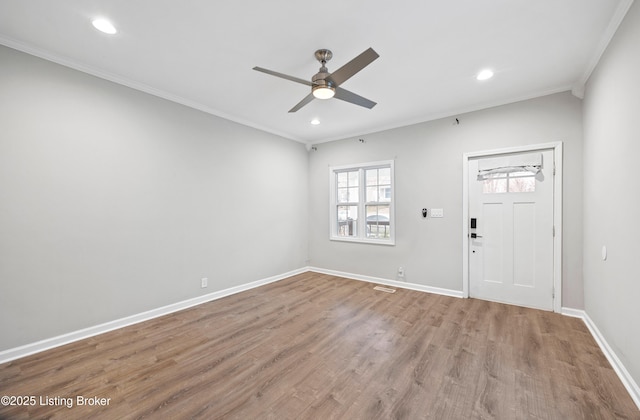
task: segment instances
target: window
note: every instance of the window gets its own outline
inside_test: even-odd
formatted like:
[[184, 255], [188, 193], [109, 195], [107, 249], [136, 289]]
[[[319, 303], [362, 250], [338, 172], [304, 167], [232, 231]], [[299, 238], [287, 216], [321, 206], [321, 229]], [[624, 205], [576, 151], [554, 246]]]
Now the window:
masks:
[[522, 153], [499, 156], [482, 159], [478, 161], [478, 175], [477, 179], [483, 183], [482, 187], [484, 194], [534, 192], [536, 185], [536, 175], [540, 172], [543, 162], [543, 158], [542, 153]]
[[364, 164], [335, 167], [330, 167], [330, 185], [331, 197], [330, 220], [331, 230], [330, 239], [359, 242], [387, 244], [393, 245], [395, 236], [393, 218], [393, 160]]
[[487, 175], [483, 181], [483, 193], [487, 194], [498, 193], [534, 192], [536, 184], [535, 179], [535, 175], [530, 172], [513, 172], [509, 173], [498, 173]]

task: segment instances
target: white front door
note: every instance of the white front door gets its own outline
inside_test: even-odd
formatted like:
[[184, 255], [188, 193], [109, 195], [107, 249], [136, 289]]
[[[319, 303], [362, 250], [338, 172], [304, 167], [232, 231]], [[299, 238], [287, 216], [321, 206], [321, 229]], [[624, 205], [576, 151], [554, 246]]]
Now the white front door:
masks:
[[[471, 297], [548, 310], [553, 310], [554, 263], [553, 216], [553, 161], [553, 149], [535, 153], [542, 154], [542, 165], [538, 175], [527, 171], [511, 172], [501, 172], [497, 169], [482, 180], [478, 181], [479, 167], [492, 167], [486, 163], [496, 161], [495, 157], [485, 157], [469, 160], [469, 198], [469, 291]], [[497, 158], [517, 161], [527, 153], [498, 156]]]

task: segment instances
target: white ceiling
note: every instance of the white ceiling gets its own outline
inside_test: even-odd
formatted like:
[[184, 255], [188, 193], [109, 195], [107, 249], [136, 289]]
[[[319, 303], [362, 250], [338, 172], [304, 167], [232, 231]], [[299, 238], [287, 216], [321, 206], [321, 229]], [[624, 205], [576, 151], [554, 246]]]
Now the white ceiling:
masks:
[[[402, 0], [395, 2], [376, 0], [288, 0], [186, 1], [164, 0], [0, 0], [0, 43], [114, 81], [257, 128], [308, 144], [350, 137], [571, 89], [578, 94], [633, 0]], [[251, 70], [256, 65], [308, 80], [319, 70], [313, 53], [320, 48], [332, 49], [333, 58], [327, 65], [330, 72], [337, 69], [370, 46], [381, 56], [341, 86], [379, 104], [370, 110], [335, 99], [315, 100], [296, 113], [286, 112], [309, 93], [309, 87]], [[93, 28], [90, 21], [97, 16], [109, 17], [120, 32], [116, 35], [104, 35]], [[495, 78], [482, 82], [475, 81], [475, 74], [487, 66], [495, 71]], [[322, 122], [316, 127], [309, 123], [314, 117]]]

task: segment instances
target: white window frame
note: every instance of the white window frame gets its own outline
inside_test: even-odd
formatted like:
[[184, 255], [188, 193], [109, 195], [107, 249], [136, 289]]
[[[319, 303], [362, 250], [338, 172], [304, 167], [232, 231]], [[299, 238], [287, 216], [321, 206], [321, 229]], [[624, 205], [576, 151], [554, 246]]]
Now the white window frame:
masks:
[[[388, 245], [395, 245], [395, 232], [396, 228], [395, 219], [395, 205], [394, 160], [381, 161], [347, 165], [333, 166], [329, 166], [330, 204], [329, 208], [330, 222], [330, 240], [336, 241]], [[365, 202], [366, 188], [364, 174], [366, 169], [384, 168], [390, 168], [390, 172], [391, 178], [390, 182], [391, 194], [389, 205], [389, 223], [390, 237], [385, 239], [375, 238], [368, 238], [366, 235], [366, 208], [367, 204], [375, 204]], [[358, 217], [356, 229], [357, 236], [349, 237], [338, 235], [338, 219], [337, 208], [338, 204], [337, 195], [337, 173], [356, 170], [360, 172], [358, 210]]]

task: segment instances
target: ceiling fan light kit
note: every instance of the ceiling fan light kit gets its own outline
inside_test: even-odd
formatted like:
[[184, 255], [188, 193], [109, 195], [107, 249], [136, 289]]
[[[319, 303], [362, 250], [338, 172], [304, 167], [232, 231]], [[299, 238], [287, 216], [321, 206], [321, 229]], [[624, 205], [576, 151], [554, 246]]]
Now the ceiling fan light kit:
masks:
[[334, 72], [330, 74], [325, 64], [334, 56], [329, 49], [320, 49], [315, 52], [315, 57], [321, 64], [319, 71], [314, 75], [310, 81], [291, 76], [259, 67], [253, 67], [254, 70], [299, 83], [304, 84], [311, 87], [311, 92], [288, 112], [295, 112], [310, 102], [315, 98], [320, 99], [329, 99], [334, 97], [338, 99], [370, 109], [377, 104], [376, 103], [340, 87], [340, 85], [379, 57], [379, 56], [371, 47]]
[[313, 95], [315, 98], [320, 99], [329, 99], [335, 96], [335, 89], [331, 87], [315, 86], [312, 89]]

